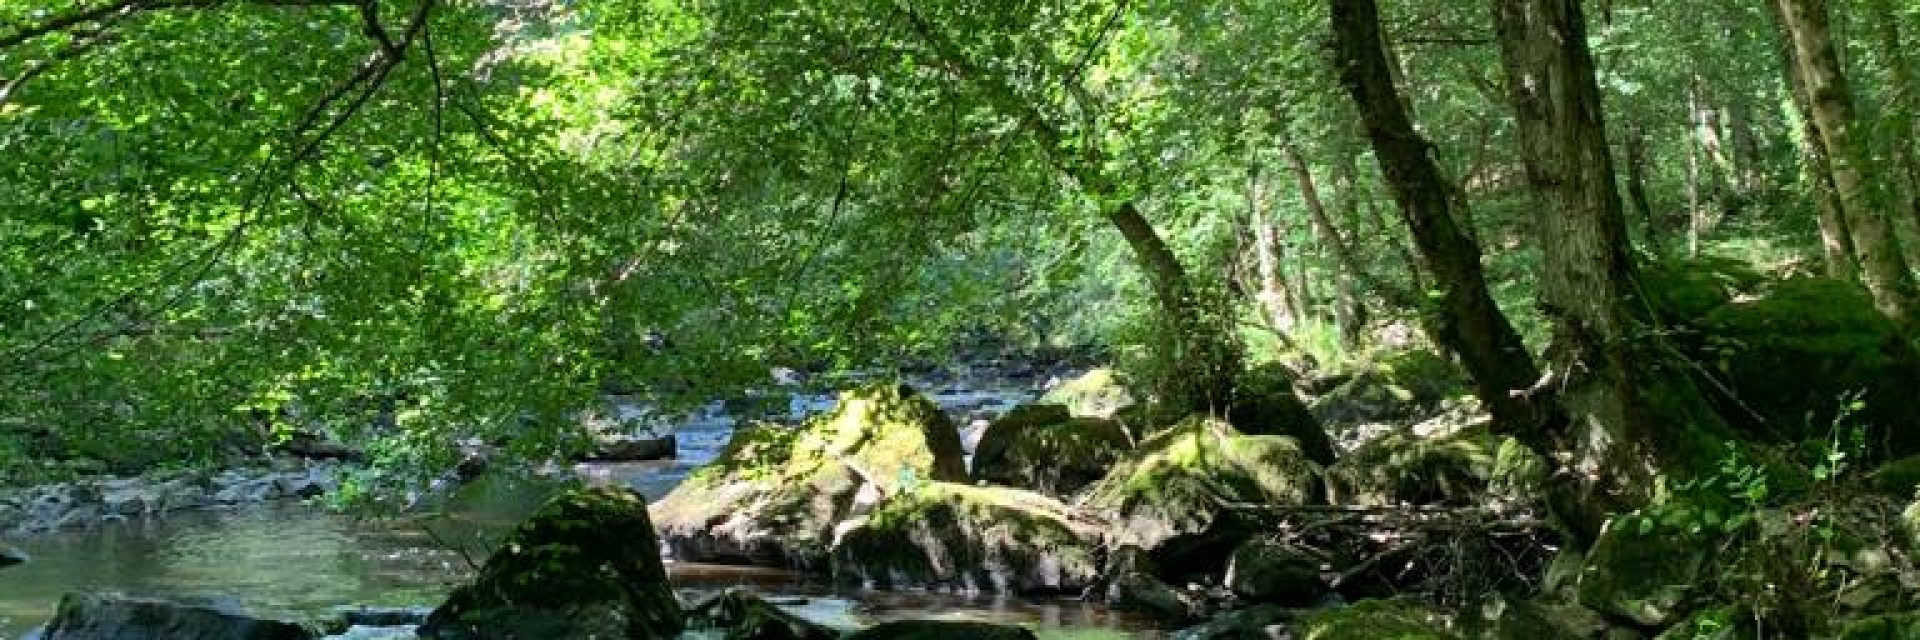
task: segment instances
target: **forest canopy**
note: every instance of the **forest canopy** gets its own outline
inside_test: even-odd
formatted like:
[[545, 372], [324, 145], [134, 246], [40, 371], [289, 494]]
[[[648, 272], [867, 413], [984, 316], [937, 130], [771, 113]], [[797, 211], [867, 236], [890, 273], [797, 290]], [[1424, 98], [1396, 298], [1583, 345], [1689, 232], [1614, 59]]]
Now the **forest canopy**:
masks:
[[1502, 429], [1596, 470], [1579, 491], [1628, 506], [1646, 475], [1711, 456], [1751, 402], [1726, 382], [1736, 346], [1699, 340], [1701, 296], [1762, 295], [1761, 283], [1822, 276], [1879, 312], [1867, 325], [1911, 336], [1920, 250], [1920, 164], [1915, 151], [1914, 7], [1891, 0], [1656, 2], [1091, 1], [249, 0], [0, 0], [0, 431], [0, 469], [17, 481], [95, 464], [123, 470], [220, 460], [307, 430], [365, 444], [396, 482], [415, 482], [455, 463], [455, 443], [478, 437], [536, 458], [575, 445], [574, 414], [607, 391], [683, 407], [767, 382], [770, 370], [901, 369], [987, 343], [1016, 352], [1086, 348], [1119, 362], [1172, 411], [1238, 406], [1245, 371], [1271, 361], [1301, 380], [1410, 344], [1446, 355]]

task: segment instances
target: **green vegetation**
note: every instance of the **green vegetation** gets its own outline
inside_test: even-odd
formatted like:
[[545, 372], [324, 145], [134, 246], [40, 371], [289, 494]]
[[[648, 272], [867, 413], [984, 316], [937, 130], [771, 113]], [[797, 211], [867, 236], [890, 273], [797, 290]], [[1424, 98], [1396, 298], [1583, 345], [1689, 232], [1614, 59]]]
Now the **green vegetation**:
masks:
[[[964, 359], [1039, 360], [1052, 353], [1096, 354], [1108, 367], [1050, 389], [1045, 415], [990, 431], [970, 475], [952, 416], [896, 380], [859, 386], [828, 415], [737, 430], [721, 455], [653, 509], [669, 546], [702, 558], [821, 561], [851, 519], [956, 517], [970, 531], [1031, 510], [974, 481], [1026, 485], [1110, 528], [1077, 568], [1128, 544], [1168, 561], [1220, 557], [1265, 523], [1234, 509], [1478, 507], [1579, 559], [1578, 586], [1548, 594], [1649, 631], [1894, 634], [1914, 585], [1912, 517], [1920, 437], [1920, 117], [1920, 6], [1894, 0], [1466, 1], [722, 0], [0, 0], [0, 487], [184, 469], [224, 470], [321, 442], [354, 462], [340, 504], [417, 494], [472, 471], [476, 449], [528, 467], [570, 459], [592, 444], [586, 418], [615, 394], [669, 415], [719, 399], [779, 397], [774, 378], [873, 381]], [[1429, 619], [1355, 623], [1416, 638]]]

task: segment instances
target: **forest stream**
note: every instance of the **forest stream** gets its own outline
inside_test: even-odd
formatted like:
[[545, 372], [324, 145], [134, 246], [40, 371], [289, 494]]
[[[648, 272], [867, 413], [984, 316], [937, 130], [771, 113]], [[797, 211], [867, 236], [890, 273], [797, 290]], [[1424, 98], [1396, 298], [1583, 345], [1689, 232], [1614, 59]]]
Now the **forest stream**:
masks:
[[[486, 476], [451, 495], [443, 513], [396, 520], [364, 519], [290, 501], [235, 509], [181, 512], [148, 521], [130, 520], [12, 540], [34, 560], [0, 574], [0, 638], [21, 638], [50, 618], [63, 594], [79, 591], [109, 591], [203, 599], [240, 605], [253, 613], [298, 620], [326, 618], [352, 606], [430, 608], [473, 572], [456, 547], [464, 547], [475, 561], [557, 489], [551, 482]], [[688, 600], [732, 586], [747, 586], [808, 618], [834, 627], [851, 628], [899, 619], [962, 619], [1026, 625], [1048, 638], [1157, 637], [1151, 620], [1090, 602], [907, 591], [870, 591], [835, 587], [799, 573], [765, 568], [669, 563], [673, 584]], [[678, 428], [679, 458], [675, 461], [578, 464], [573, 470], [593, 484], [626, 484], [653, 500], [665, 495], [694, 468], [712, 460], [731, 432], [734, 421], [715, 407]], [[951, 388], [936, 396], [951, 412], [1009, 405], [1030, 399], [1025, 391], [1010, 387], [985, 391]], [[816, 411], [832, 404], [826, 395], [794, 400], [794, 412]]]

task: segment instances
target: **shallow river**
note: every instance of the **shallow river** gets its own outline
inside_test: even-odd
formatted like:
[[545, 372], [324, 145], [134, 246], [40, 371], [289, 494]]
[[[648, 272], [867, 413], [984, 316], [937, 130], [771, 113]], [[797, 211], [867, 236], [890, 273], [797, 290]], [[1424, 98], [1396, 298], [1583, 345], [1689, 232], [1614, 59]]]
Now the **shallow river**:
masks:
[[[478, 561], [497, 538], [531, 512], [548, 490], [527, 481], [485, 480], [462, 489], [448, 514], [397, 521], [362, 520], [296, 504], [279, 504], [240, 510], [177, 513], [155, 521], [108, 523], [95, 528], [10, 540], [34, 561], [0, 571], [0, 639], [17, 637], [48, 619], [62, 594], [78, 590], [103, 590], [235, 601], [255, 612], [294, 618], [317, 618], [345, 605], [430, 606], [472, 572], [458, 547]], [[806, 597], [800, 613], [840, 627], [907, 618], [953, 618], [1026, 624], [1051, 638], [1158, 637], [1148, 621], [1074, 600], [1038, 600], [921, 592], [868, 592], [821, 585], [793, 573], [766, 569], [669, 564], [674, 584], [687, 594], [747, 584], [766, 595]], [[711, 458], [729, 433], [730, 421], [710, 418], [685, 426], [679, 435], [683, 458], [677, 462], [593, 466], [580, 469], [593, 482], [628, 484], [657, 499], [700, 463]]]

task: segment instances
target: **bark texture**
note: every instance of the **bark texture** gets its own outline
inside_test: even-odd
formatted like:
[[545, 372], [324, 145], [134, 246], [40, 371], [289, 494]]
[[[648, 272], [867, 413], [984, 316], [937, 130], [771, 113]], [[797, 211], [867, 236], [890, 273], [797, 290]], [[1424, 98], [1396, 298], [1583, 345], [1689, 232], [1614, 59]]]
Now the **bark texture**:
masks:
[[1534, 385], [1540, 374], [1516, 331], [1492, 299], [1483, 274], [1480, 249], [1460, 227], [1448, 184], [1431, 153], [1431, 145], [1416, 131], [1406, 109], [1381, 40], [1378, 6], [1374, 0], [1334, 0], [1331, 4], [1331, 21], [1341, 79], [1356, 105], [1382, 171], [1433, 280], [1426, 320], [1431, 337], [1458, 356], [1475, 381], [1477, 394], [1497, 421], [1533, 446], [1545, 443], [1552, 411], [1522, 391]]

